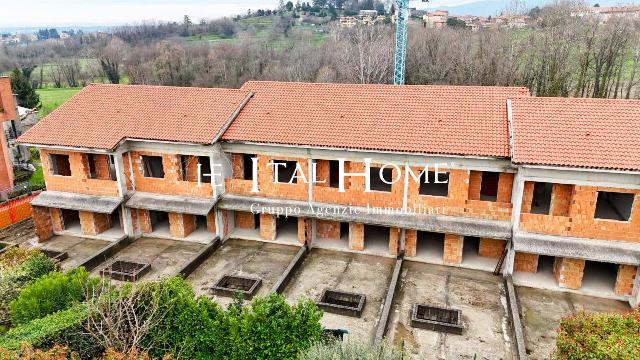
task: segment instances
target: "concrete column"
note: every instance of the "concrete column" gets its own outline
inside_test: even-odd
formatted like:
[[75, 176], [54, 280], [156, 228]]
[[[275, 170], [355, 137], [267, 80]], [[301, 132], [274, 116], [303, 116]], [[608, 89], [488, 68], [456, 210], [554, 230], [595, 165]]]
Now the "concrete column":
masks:
[[[124, 153], [122, 152], [117, 152], [113, 154], [114, 158], [114, 163], [116, 175], [116, 179], [118, 183], [118, 190], [120, 198], [124, 201], [127, 193], [126, 176], [123, 159]], [[124, 233], [128, 236], [135, 236], [134, 232], [133, 221], [132, 217], [131, 210], [123, 205], [121, 207], [121, 212], [123, 224]], [[132, 166], [130, 157], [129, 159], [129, 166]], [[132, 184], [135, 192], [135, 186], [132, 179]]]
[[[520, 221], [520, 217], [522, 209], [522, 205], [525, 181], [523, 176], [518, 168], [518, 171], [515, 175], [513, 182], [511, 201], [513, 205], [512, 207], [511, 222], [511, 238], [506, 245], [508, 248], [508, 252], [503, 265], [503, 275], [512, 275], [514, 271], [514, 266], [517, 254], [515, 253], [513, 241], [513, 236], [518, 230]], [[537, 270], [537, 256], [536, 258], [536, 268]]]
[[464, 237], [460, 235], [450, 234], [445, 234], [444, 242], [444, 246], [443, 263], [451, 265], [459, 265], [462, 261], [463, 241]]
[[271, 241], [275, 240], [277, 235], [276, 230], [276, 218], [274, 215], [266, 214], [260, 214], [260, 235], [262, 239], [267, 240], [271, 240]]
[[629, 298], [629, 302], [632, 307], [637, 309], [640, 305], [640, 267], [637, 267], [636, 273], [635, 275], [634, 284], [631, 297]]
[[351, 250], [364, 251], [364, 224], [358, 223], [349, 223], [349, 247]]

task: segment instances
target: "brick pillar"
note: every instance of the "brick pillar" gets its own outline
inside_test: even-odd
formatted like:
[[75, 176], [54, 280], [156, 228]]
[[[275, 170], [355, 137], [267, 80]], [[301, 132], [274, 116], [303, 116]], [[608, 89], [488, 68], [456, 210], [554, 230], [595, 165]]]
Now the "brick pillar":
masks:
[[411, 257], [416, 256], [417, 238], [417, 231], [415, 230], [406, 230], [405, 233], [405, 256]]
[[317, 236], [322, 238], [333, 239], [340, 239], [341, 235], [340, 222], [324, 220], [319, 220], [319, 218], [316, 222], [316, 226]]
[[555, 277], [558, 282], [559, 287], [571, 289], [580, 289], [584, 272], [585, 261], [580, 259], [563, 258], [557, 257], [554, 262], [554, 273]]
[[537, 272], [539, 255], [536, 254], [517, 252], [514, 258], [514, 272], [522, 272], [535, 273]]
[[226, 210], [221, 210], [222, 236], [227, 236], [229, 233], [229, 212]]
[[349, 223], [349, 247], [351, 250], [364, 251], [364, 224], [358, 223]]
[[110, 215], [106, 214], [84, 211], [79, 211], [80, 225], [82, 234], [95, 236], [107, 230], [111, 227]]
[[169, 224], [171, 236], [175, 237], [184, 238], [193, 232], [196, 228], [196, 219], [195, 215], [178, 213], [169, 213]]
[[231, 154], [232, 173], [233, 179], [244, 179], [244, 171], [243, 154]]
[[391, 227], [389, 233], [389, 254], [393, 256], [397, 256], [399, 252], [400, 248], [400, 238], [401, 230], [398, 228]]
[[105, 155], [93, 154], [92, 156], [93, 158], [95, 171], [96, 179], [111, 180], [109, 161], [109, 155]]
[[521, 210], [521, 213], [530, 213], [532, 207], [533, 197], [535, 182], [527, 181], [524, 182], [523, 190]]
[[480, 238], [478, 255], [485, 257], [498, 258], [501, 256], [506, 245], [506, 241], [486, 238]]
[[277, 235], [276, 228], [276, 218], [274, 215], [266, 214], [260, 214], [260, 235], [262, 239], [267, 240], [271, 240], [271, 241], [275, 240]]
[[235, 211], [234, 217], [235, 227], [243, 229], [256, 229], [255, 216], [252, 212], [247, 212]]
[[498, 188], [496, 200], [498, 202], [510, 203], [511, 199], [513, 183], [514, 175], [513, 173], [500, 173], [499, 178], [498, 184]]
[[301, 245], [310, 244], [312, 240], [312, 220], [299, 217], [298, 220], [298, 240]]
[[550, 215], [555, 216], [568, 216], [571, 204], [571, 200], [574, 186], [565, 184], [553, 184], [552, 190], [552, 194], [550, 208]]
[[444, 248], [443, 261], [445, 264], [454, 265], [460, 264], [462, 262], [463, 236], [451, 234], [445, 234], [444, 243]]
[[140, 231], [143, 233], [150, 233], [153, 231], [150, 216], [149, 210], [139, 209], [137, 211], [137, 215], [139, 219], [140, 225]]
[[479, 200], [480, 196], [482, 176], [482, 171], [470, 171], [469, 179], [468, 198], [470, 200]]
[[618, 271], [614, 291], [616, 295], [625, 296], [631, 295], [633, 288], [636, 275], [637, 271], [637, 267], [630, 265], [625, 265], [621, 264], [618, 268]]
[[53, 228], [51, 216], [49, 208], [37, 206], [32, 206], [32, 215], [34, 220], [35, 228], [35, 232], [40, 243], [49, 239], [53, 236]]
[[65, 228], [64, 221], [61, 210], [56, 208], [50, 208], [50, 213], [52, 221], [52, 225], [53, 231], [63, 231]]
[[318, 183], [315, 184], [315, 186], [319, 186], [326, 187], [330, 186], [330, 164], [328, 160], [316, 160], [316, 164], [315, 171], [316, 172], [315, 179]]
[[207, 231], [213, 233], [216, 233], [215, 210], [211, 210], [207, 215], [206, 219], [207, 227]]

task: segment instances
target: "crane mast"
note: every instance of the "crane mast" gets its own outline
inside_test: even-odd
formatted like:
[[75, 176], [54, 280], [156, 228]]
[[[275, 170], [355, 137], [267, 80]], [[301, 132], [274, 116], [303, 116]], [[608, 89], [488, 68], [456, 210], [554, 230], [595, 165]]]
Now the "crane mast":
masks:
[[397, 13], [396, 24], [396, 40], [394, 64], [394, 85], [405, 85], [405, 65], [407, 42], [407, 29], [409, 0], [395, 0]]

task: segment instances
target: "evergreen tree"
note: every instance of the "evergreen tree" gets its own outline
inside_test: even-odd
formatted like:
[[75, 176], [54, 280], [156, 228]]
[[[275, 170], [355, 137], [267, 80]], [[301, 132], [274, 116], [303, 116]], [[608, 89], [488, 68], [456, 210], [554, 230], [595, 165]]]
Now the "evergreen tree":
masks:
[[28, 108], [33, 109], [39, 109], [41, 105], [40, 101], [39, 96], [36, 92], [32, 87], [29, 80], [20, 70], [16, 68], [12, 71], [10, 75], [10, 79], [12, 87], [12, 91], [16, 94], [18, 101], [18, 105]]

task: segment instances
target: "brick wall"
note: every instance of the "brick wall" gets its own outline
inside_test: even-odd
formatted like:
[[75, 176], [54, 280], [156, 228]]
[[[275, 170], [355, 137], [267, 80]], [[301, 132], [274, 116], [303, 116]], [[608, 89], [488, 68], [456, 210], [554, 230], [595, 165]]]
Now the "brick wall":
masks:
[[[298, 200], [308, 200], [308, 185], [299, 178], [297, 183], [275, 183], [274, 176], [273, 166], [268, 166], [269, 163], [275, 160], [296, 161], [309, 182], [308, 160], [303, 158], [279, 157], [272, 157], [264, 155], [258, 155], [258, 193], [251, 192], [252, 186], [252, 180], [241, 180], [242, 176], [241, 171], [243, 171], [242, 158], [241, 154], [231, 154], [232, 162], [232, 167], [234, 174], [234, 178], [230, 179], [225, 179], [225, 188], [227, 193], [248, 196], [254, 196]], [[297, 176], [302, 176], [298, 172]]]
[[216, 223], [215, 218], [216, 220], [216, 214], [215, 209], [212, 209], [207, 215], [206, 219], [207, 227], [207, 231], [213, 233], [217, 232], [216, 231]]
[[399, 255], [398, 254], [400, 250], [400, 241], [401, 229], [392, 227], [389, 230], [389, 254], [393, 256]]
[[45, 241], [49, 239], [53, 236], [53, 229], [51, 217], [49, 209], [45, 207], [33, 206], [32, 209], [33, 218], [35, 226], [35, 232], [40, 242]]
[[150, 216], [150, 214], [148, 210], [141, 209], [137, 209], [138, 219], [140, 226], [140, 231], [143, 233], [150, 233], [153, 231]]
[[459, 235], [449, 234], [445, 234], [444, 243], [444, 248], [443, 261], [445, 264], [456, 265], [461, 263], [462, 261], [463, 241], [464, 237]]
[[500, 258], [506, 245], [506, 241], [486, 238], [480, 238], [479, 243], [479, 249], [478, 254], [479, 256], [495, 258]]
[[316, 228], [317, 236], [322, 238], [331, 239], [340, 239], [341, 233], [340, 222], [324, 220], [317, 219], [316, 224]]
[[251, 212], [247, 212], [235, 211], [234, 215], [234, 219], [235, 227], [242, 229], [256, 229], [255, 215]]
[[79, 211], [80, 225], [82, 234], [87, 235], [91, 235], [95, 236], [111, 228], [111, 220], [109, 215], [107, 214], [83, 211]]
[[411, 230], [407, 229], [406, 231], [405, 229], [405, 256], [412, 257], [416, 255], [417, 243], [417, 231], [415, 230]]
[[[613, 188], [572, 185], [562, 185], [554, 184], [551, 204], [550, 215], [530, 214], [534, 183], [526, 181], [523, 196], [523, 207], [520, 222], [520, 229], [527, 232], [597, 239], [616, 240], [632, 242], [640, 242], [640, 190], [630, 190]], [[636, 194], [636, 199], [634, 203], [629, 221], [620, 221], [594, 218], [598, 191], [622, 192]]]
[[65, 228], [65, 223], [62, 214], [61, 210], [56, 208], [50, 208], [50, 213], [52, 221], [52, 226], [54, 231], [63, 231]]
[[[211, 184], [202, 182], [199, 186], [197, 182], [197, 157], [191, 156], [185, 156], [187, 167], [186, 182], [183, 175], [182, 158], [180, 154], [166, 154], [154, 152], [138, 151], [133, 151], [130, 153], [133, 166], [133, 176], [135, 183], [136, 191], [172, 195], [176, 195], [209, 198], [213, 197], [213, 190]], [[158, 156], [162, 157], [162, 161], [164, 173], [164, 178], [160, 178], [144, 177], [142, 155], [149, 156]], [[127, 176], [131, 176], [128, 157], [125, 153], [124, 160], [124, 165]]]
[[558, 283], [559, 287], [571, 289], [580, 289], [584, 272], [585, 262], [586, 260], [556, 257], [554, 263], [554, 275]]
[[[89, 169], [88, 154], [76, 152], [52, 151], [40, 149], [40, 153], [45, 181], [48, 190], [62, 191], [67, 192], [101, 196], [111, 196], [115, 197], [119, 196], [117, 181], [106, 179], [91, 179]], [[71, 176], [67, 176], [53, 175], [49, 155], [52, 154], [68, 155], [71, 171]]]
[[260, 214], [260, 234], [261, 238], [265, 240], [269, 240], [273, 241], [276, 237], [276, 216], [268, 214]]
[[168, 213], [170, 232], [172, 237], [185, 238], [195, 230], [197, 225], [196, 222], [196, 215], [177, 213]]
[[349, 249], [354, 250], [360, 251], [364, 250], [364, 224], [356, 223], [349, 223]]
[[539, 255], [535, 254], [528, 253], [516, 252], [514, 259], [514, 272], [523, 272], [536, 273], [538, 266]]
[[637, 267], [630, 265], [619, 265], [618, 270], [614, 291], [616, 295], [624, 296], [631, 295], [633, 288], [635, 279], [637, 272]]
[[299, 243], [303, 245], [311, 243], [312, 235], [312, 220], [310, 219], [299, 217], [298, 219], [297, 236]]

